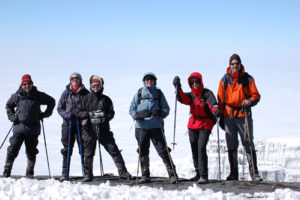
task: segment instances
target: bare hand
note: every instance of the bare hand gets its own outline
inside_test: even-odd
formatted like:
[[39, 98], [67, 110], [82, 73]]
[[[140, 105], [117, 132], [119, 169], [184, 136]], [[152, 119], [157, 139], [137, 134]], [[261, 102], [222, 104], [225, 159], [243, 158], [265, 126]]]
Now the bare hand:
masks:
[[246, 99], [246, 101], [245, 99], [242, 103], [242, 106], [247, 107], [251, 105], [251, 101]]

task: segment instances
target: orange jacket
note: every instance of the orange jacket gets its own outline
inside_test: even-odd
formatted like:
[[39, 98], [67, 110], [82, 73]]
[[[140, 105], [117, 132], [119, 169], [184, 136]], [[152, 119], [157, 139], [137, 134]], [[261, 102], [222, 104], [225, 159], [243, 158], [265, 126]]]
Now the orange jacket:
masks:
[[[247, 99], [251, 101], [250, 107], [254, 106], [258, 103], [260, 99], [260, 95], [255, 85], [254, 78], [245, 72], [243, 64], [239, 72], [232, 74], [230, 67], [227, 68], [227, 72], [221, 80], [220, 80], [218, 92], [218, 97], [219, 107], [224, 116], [235, 117], [245, 117], [245, 115], [242, 111], [242, 104], [243, 100]], [[225, 88], [224, 86], [226, 81], [228, 81], [225, 97], [224, 99]]]

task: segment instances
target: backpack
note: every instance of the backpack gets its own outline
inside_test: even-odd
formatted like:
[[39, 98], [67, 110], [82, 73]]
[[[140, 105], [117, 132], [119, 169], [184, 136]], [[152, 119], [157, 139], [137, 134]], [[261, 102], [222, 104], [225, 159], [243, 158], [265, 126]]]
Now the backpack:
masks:
[[152, 98], [154, 99], [150, 98], [142, 98], [141, 94], [142, 92], [143, 87], [141, 88], [139, 88], [137, 95], [138, 93], [138, 103], [139, 105], [142, 99], [150, 100], [151, 101], [156, 99], [157, 100], [158, 100], [159, 106], [160, 108], [161, 102], [161, 98], [162, 94], [160, 93], [162, 93], [160, 89], [156, 89], [158, 90], [158, 98]]
[[[204, 89], [201, 97], [196, 99], [202, 99], [204, 103], [204, 109], [207, 114], [207, 117], [202, 117], [204, 118], [208, 118], [212, 120], [215, 125], [217, 121], [217, 120], [215, 116], [213, 114], [209, 108], [209, 107], [206, 103], [206, 97], [204, 97], [204, 94], [203, 96], [205, 90], [206, 89]], [[190, 95], [191, 93], [191, 105], [193, 104], [196, 98], [194, 94], [191, 91]]]

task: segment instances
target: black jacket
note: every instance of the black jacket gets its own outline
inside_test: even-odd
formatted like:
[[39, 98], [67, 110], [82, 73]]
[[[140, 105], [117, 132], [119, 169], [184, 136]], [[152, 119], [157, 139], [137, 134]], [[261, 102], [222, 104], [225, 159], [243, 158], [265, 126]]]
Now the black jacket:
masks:
[[[113, 104], [111, 100], [108, 96], [102, 94], [102, 90], [101, 92], [95, 93], [93, 92], [82, 99], [80, 106], [80, 112], [79, 110], [78, 116], [81, 120], [90, 119], [89, 118], [88, 112], [93, 111], [101, 110], [104, 111], [105, 115], [105, 122], [102, 124], [100, 124], [100, 129], [103, 131], [107, 131], [110, 129], [109, 122], [114, 116], [115, 113], [113, 108]], [[91, 124], [90, 120], [84, 125], [89, 127], [87, 128], [91, 128], [92, 124]]]
[[[89, 92], [84, 86], [84, 85], [81, 86], [78, 93], [76, 93], [72, 90], [70, 89], [70, 85], [69, 83], [66, 87], [66, 89], [62, 94], [57, 106], [57, 110], [60, 116], [63, 118], [66, 113], [71, 113], [75, 115], [77, 114], [79, 110], [79, 106], [80, 102], [85, 95], [89, 94]], [[65, 124], [70, 122], [64, 119]]]
[[[32, 89], [28, 94], [20, 87], [17, 92], [12, 95], [6, 104], [6, 108], [8, 117], [14, 124], [14, 132], [18, 132], [23, 133], [30, 132], [38, 135], [40, 132], [40, 124], [39, 122], [41, 118], [49, 117], [52, 113], [55, 106], [55, 99], [45, 93], [38, 91], [34, 85]], [[44, 113], [41, 112], [40, 105], [48, 105]]]

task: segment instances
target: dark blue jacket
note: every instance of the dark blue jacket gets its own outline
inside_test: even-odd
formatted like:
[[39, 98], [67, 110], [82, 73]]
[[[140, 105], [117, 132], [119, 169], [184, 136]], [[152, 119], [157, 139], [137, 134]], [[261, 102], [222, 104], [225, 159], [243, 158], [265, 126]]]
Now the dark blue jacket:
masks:
[[66, 89], [62, 94], [57, 106], [57, 110], [59, 114], [64, 120], [64, 123], [69, 123], [69, 120], [64, 119], [65, 114], [68, 113], [70, 113], [74, 115], [74, 116], [78, 113], [79, 109], [79, 105], [82, 99], [85, 95], [89, 94], [89, 92], [82, 84], [81, 86], [77, 94], [72, 89], [70, 89], [70, 85], [69, 83], [66, 87]]
[[[39, 122], [41, 118], [49, 117], [52, 113], [55, 106], [55, 99], [45, 93], [38, 91], [34, 85], [32, 89], [28, 94], [20, 87], [18, 91], [12, 95], [6, 104], [6, 107], [8, 118], [15, 117], [14, 124], [14, 132], [23, 133], [28, 133], [38, 135], [40, 134], [40, 124]], [[40, 105], [48, 105], [44, 113], [41, 113]]]

